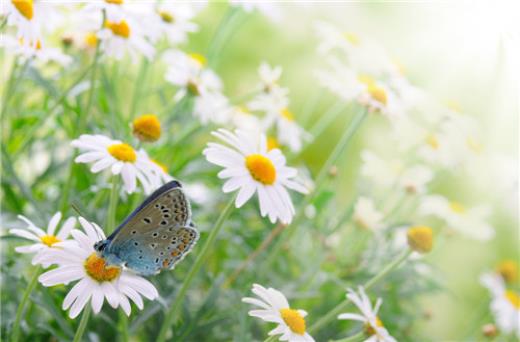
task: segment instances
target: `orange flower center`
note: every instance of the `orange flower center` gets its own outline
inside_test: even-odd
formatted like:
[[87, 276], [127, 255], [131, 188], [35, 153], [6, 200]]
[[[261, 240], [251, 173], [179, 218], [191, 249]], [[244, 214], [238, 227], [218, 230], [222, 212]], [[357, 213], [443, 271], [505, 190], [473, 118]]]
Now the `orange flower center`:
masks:
[[112, 156], [118, 160], [125, 162], [132, 162], [132, 163], [136, 161], [136, 153], [134, 149], [129, 145], [124, 143], [118, 143], [120, 144], [115, 144], [111, 145], [108, 147], [108, 151]]
[[105, 26], [111, 30], [113, 34], [124, 38], [128, 38], [130, 36], [131, 30], [128, 24], [125, 20], [120, 21], [122, 22], [117, 23], [108, 21], [106, 22]]
[[33, 5], [33, 1], [31, 0], [12, 0], [12, 3], [22, 16], [24, 16], [27, 20], [31, 20], [33, 18], [34, 12]]
[[518, 267], [516, 262], [512, 260], [503, 260], [497, 267], [497, 271], [502, 277], [506, 282], [513, 282], [517, 279], [518, 275]]
[[510, 290], [508, 290], [505, 292], [505, 296], [508, 301], [517, 309], [520, 310], [520, 296], [516, 293]]
[[368, 324], [365, 325], [365, 331], [367, 335], [371, 336], [377, 334], [377, 333], [376, 329], [377, 327], [384, 327], [383, 323], [382, 322], [379, 318], [380, 317], [376, 317], [376, 324], [376, 328], [374, 327], [372, 325]]
[[253, 154], [246, 157], [245, 164], [251, 175], [255, 180], [266, 185], [271, 185], [275, 182], [276, 178], [276, 170], [272, 161], [268, 158], [262, 155], [258, 154]]
[[85, 260], [84, 265], [86, 272], [91, 278], [99, 282], [110, 281], [114, 280], [119, 276], [121, 272], [121, 268], [117, 266], [107, 266], [105, 260], [97, 255], [96, 253], [93, 253]]
[[296, 310], [288, 308], [283, 309], [279, 310], [281, 316], [284, 321], [293, 333], [300, 335], [304, 335], [306, 330], [306, 324], [303, 316]]
[[269, 151], [273, 149], [281, 147], [277, 139], [273, 137], [268, 137], [267, 140], [267, 147]]
[[161, 135], [161, 125], [156, 115], [152, 114], [146, 114], [136, 118], [133, 122], [133, 132], [136, 137], [142, 141], [148, 142], [152, 142], [158, 140]]
[[124, 0], [105, 0], [105, 2], [111, 4], [115, 4], [119, 5], [123, 4]]

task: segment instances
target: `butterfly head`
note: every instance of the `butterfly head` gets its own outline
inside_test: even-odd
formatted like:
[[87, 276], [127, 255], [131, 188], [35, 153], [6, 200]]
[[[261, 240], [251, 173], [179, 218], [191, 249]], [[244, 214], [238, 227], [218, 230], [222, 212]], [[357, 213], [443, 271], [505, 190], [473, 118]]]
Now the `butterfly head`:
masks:
[[96, 252], [101, 255], [108, 244], [109, 241], [107, 240], [101, 240], [97, 242], [96, 242], [93, 247]]

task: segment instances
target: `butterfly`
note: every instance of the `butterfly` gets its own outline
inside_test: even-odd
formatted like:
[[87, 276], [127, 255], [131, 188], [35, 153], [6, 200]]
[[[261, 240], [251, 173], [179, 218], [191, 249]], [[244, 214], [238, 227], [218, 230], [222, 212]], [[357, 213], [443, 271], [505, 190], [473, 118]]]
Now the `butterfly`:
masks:
[[186, 256], [188, 252], [192, 249], [199, 237], [199, 233], [191, 221], [191, 210], [189, 201], [179, 182], [174, 180], [159, 188], [144, 201], [139, 207], [135, 209], [109, 237], [94, 244], [94, 250], [110, 265], [123, 265], [137, 273], [146, 276], [156, 274], [165, 269], [171, 269]]

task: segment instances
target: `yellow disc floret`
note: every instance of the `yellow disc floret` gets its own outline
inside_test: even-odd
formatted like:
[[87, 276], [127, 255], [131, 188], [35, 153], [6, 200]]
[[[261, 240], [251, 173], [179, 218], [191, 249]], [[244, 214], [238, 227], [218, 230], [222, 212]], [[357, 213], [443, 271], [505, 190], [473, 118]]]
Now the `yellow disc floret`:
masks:
[[[365, 333], [369, 336], [375, 335], [377, 333], [375, 328], [370, 324], [367, 323], [365, 326]], [[376, 328], [380, 327], [378, 328], [384, 327], [384, 326], [381, 320], [376, 315]]]
[[285, 108], [281, 111], [280, 115], [289, 121], [294, 121], [294, 117], [293, 113], [286, 108]]
[[161, 125], [156, 115], [152, 114], [146, 114], [136, 118], [133, 122], [133, 134], [140, 140], [146, 142], [151, 142], [155, 141], [159, 139], [161, 135]]
[[168, 12], [164, 11], [160, 11], [159, 14], [163, 22], [169, 23], [173, 23], [174, 22], [174, 18], [172, 14]]
[[510, 290], [506, 290], [505, 295], [506, 299], [518, 310], [520, 310], [520, 296], [516, 293]]
[[115, 4], [119, 5], [123, 4], [124, 0], [105, 0], [105, 2], [111, 4]]
[[95, 48], [97, 44], [98, 39], [95, 33], [91, 32], [90, 32], [86, 34], [84, 40], [87, 47], [91, 48]]
[[439, 147], [439, 143], [437, 137], [433, 134], [429, 134], [426, 138], [426, 142], [432, 149], [437, 150]]
[[109, 153], [115, 158], [120, 161], [127, 162], [135, 162], [137, 157], [135, 150], [129, 145], [124, 143], [117, 143], [119, 144], [115, 144], [111, 145], [107, 148]]
[[61, 241], [60, 239], [53, 235], [45, 235], [41, 237], [40, 238], [41, 242], [49, 247], [51, 247], [56, 243]]
[[269, 151], [276, 148], [280, 148], [280, 145], [277, 139], [273, 137], [268, 137], [267, 140], [267, 148]]
[[293, 333], [300, 335], [304, 335], [306, 330], [306, 325], [304, 317], [296, 310], [288, 308], [284, 308], [279, 311], [282, 318], [287, 325]]
[[188, 55], [190, 56], [192, 60], [196, 61], [200, 66], [203, 66], [207, 64], [207, 60], [206, 57], [201, 54], [197, 53], [192, 53]]
[[415, 226], [408, 229], [407, 235], [408, 243], [411, 249], [420, 253], [426, 253], [432, 250], [433, 244], [433, 232], [431, 228], [426, 226]]
[[465, 207], [461, 204], [457, 202], [453, 201], [449, 203], [450, 209], [454, 212], [458, 214], [461, 214], [465, 212], [466, 211]]
[[343, 35], [347, 41], [351, 43], [353, 45], [359, 45], [360, 39], [359, 41], [359, 37], [354, 33], [350, 32], [345, 32]]
[[24, 16], [27, 20], [31, 20], [32, 19], [34, 15], [33, 2], [32, 0], [12, 0], [12, 3], [14, 6], [22, 16]]
[[387, 95], [385, 90], [381, 87], [375, 84], [367, 86], [367, 90], [368, 92], [372, 98], [373, 99], [384, 105], [388, 104], [387, 103]]
[[128, 24], [125, 20], [121, 20], [119, 23], [108, 21], [106, 22], [105, 26], [111, 30], [113, 34], [124, 38], [128, 38], [130, 36], [131, 32], [130, 26]]
[[504, 260], [497, 266], [496, 270], [502, 277], [506, 282], [511, 283], [515, 281], [518, 277], [518, 266], [516, 262], [512, 260]]
[[245, 164], [251, 175], [255, 180], [262, 183], [266, 185], [271, 185], [275, 182], [276, 178], [276, 170], [274, 165], [270, 159], [262, 155], [258, 154], [253, 154], [246, 157]]
[[84, 262], [84, 267], [87, 274], [93, 279], [99, 282], [110, 281], [114, 280], [119, 276], [121, 272], [121, 268], [117, 266], [107, 266], [105, 260], [97, 255], [96, 253], [92, 253]]

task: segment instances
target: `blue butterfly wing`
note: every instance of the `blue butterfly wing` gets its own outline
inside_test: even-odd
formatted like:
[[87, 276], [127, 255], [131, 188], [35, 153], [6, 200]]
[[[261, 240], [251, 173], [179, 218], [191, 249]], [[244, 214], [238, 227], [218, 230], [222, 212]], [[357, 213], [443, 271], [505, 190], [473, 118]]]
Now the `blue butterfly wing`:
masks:
[[171, 269], [192, 249], [199, 236], [198, 232], [191, 223], [191, 211], [189, 202], [179, 182], [173, 181], [164, 185], [147, 198], [107, 239], [107, 244], [102, 253], [107, 260], [118, 260], [127, 267], [140, 274], [145, 275], [155, 274], [164, 269]]

